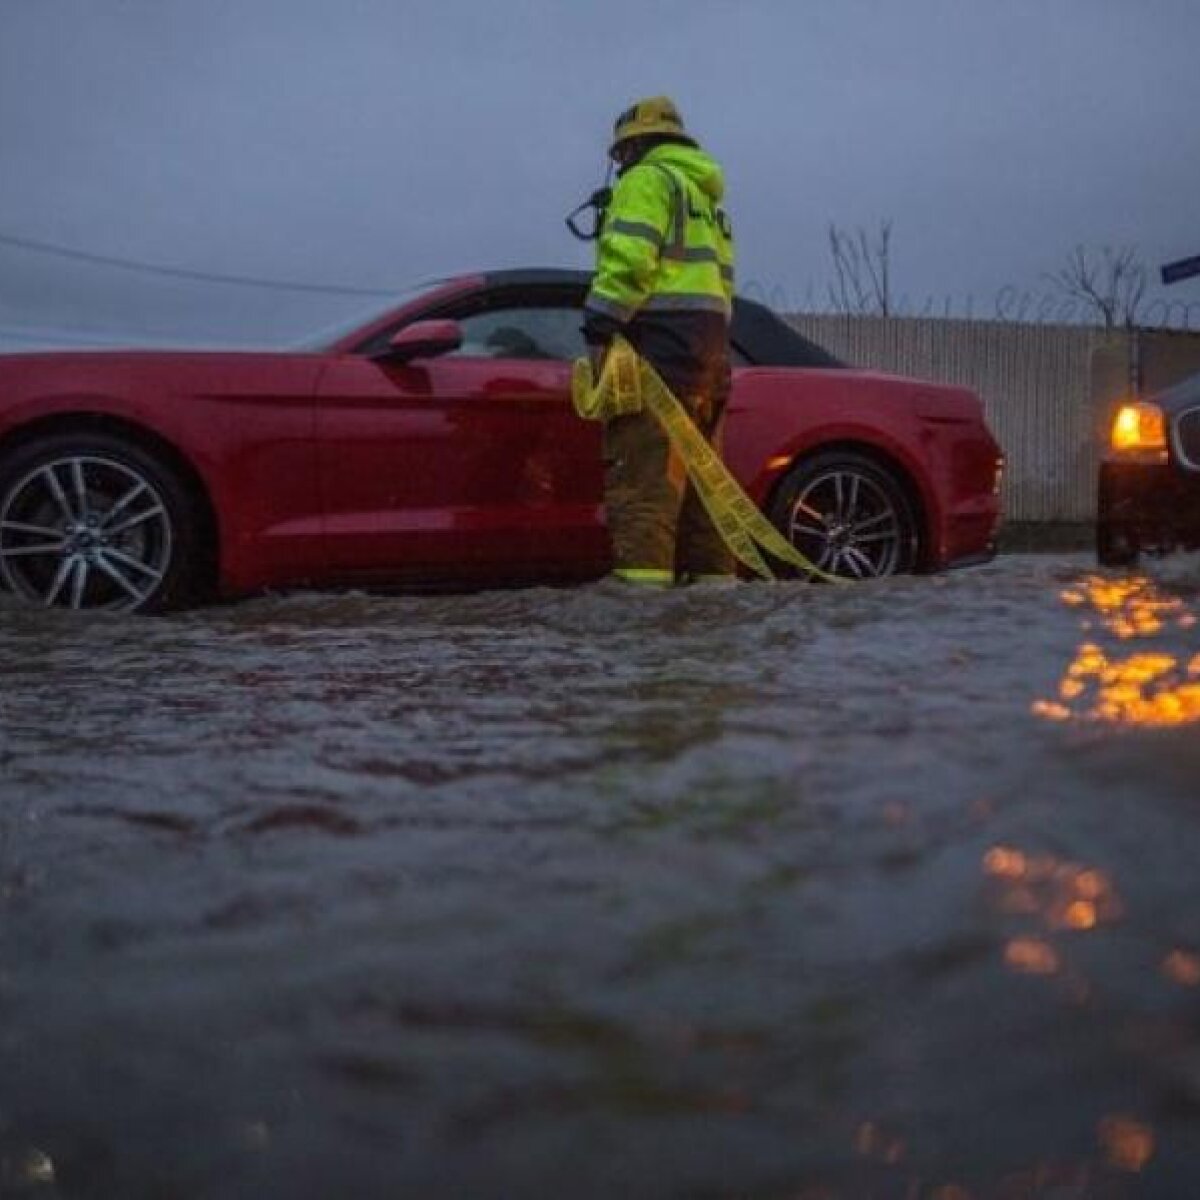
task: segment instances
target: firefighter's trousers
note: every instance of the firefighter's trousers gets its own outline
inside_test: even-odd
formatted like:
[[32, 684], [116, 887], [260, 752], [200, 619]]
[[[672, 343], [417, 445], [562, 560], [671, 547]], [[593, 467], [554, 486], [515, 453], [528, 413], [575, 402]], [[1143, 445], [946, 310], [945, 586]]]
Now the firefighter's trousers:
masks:
[[[735, 561], [712, 523], [661, 425], [650, 411], [610, 419], [604, 428], [605, 500], [608, 525], [613, 545], [613, 572], [633, 582], [656, 583], [734, 576]], [[725, 411], [731, 389], [727, 331], [723, 321], [691, 321], [683, 328], [687, 340], [664, 338], [661, 326], [647, 336], [630, 339], [685, 407], [704, 437], [720, 453]]]

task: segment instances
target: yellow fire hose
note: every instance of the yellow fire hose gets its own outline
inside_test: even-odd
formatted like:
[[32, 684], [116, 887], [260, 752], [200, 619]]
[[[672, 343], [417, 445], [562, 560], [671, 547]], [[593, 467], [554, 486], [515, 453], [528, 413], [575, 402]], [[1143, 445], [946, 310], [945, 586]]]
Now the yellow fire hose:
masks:
[[844, 582], [820, 569], [803, 555], [763, 516], [696, 427], [689, 414], [649, 362], [641, 358], [627, 340], [618, 336], [611, 344], [598, 381], [589, 360], [583, 357], [574, 363], [572, 379], [572, 402], [580, 418], [601, 421], [649, 409], [663, 427], [712, 521], [733, 555], [758, 576], [771, 581], [776, 577], [759, 549], [779, 560], [829, 582]]

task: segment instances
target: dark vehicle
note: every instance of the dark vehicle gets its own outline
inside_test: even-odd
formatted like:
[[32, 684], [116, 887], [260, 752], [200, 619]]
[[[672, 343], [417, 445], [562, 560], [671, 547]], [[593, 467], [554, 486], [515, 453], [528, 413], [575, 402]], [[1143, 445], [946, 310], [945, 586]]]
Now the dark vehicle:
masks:
[[1178, 549], [1200, 549], [1200, 373], [1148, 399], [1122, 404], [1114, 418], [1107, 452], [1099, 471], [1097, 557], [1102, 565], [1127, 566], [1136, 563], [1141, 552], [1160, 554]]

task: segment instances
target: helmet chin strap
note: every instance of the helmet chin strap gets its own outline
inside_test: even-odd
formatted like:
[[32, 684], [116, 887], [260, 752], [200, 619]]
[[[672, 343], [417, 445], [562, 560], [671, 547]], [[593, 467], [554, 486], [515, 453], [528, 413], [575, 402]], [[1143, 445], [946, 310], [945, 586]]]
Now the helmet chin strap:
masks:
[[[606, 209], [611, 201], [612, 193], [611, 182], [614, 165], [610, 158], [604, 184], [564, 219], [572, 235], [584, 242], [598, 240], [601, 233]], [[580, 223], [580, 215], [590, 208], [594, 213], [591, 229], [583, 228]]]

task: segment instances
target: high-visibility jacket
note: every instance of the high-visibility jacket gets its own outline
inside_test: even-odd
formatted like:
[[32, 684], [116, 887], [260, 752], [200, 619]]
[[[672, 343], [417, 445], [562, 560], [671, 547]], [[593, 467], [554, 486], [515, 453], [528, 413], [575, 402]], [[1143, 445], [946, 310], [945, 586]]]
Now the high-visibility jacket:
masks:
[[627, 325], [640, 313], [679, 312], [712, 312], [730, 316], [734, 281], [734, 254], [732, 230], [720, 203], [725, 190], [722, 168], [699, 147], [667, 143], [653, 149], [619, 178], [606, 213], [598, 245], [596, 272], [584, 306], [588, 317], [600, 317], [594, 325]]

